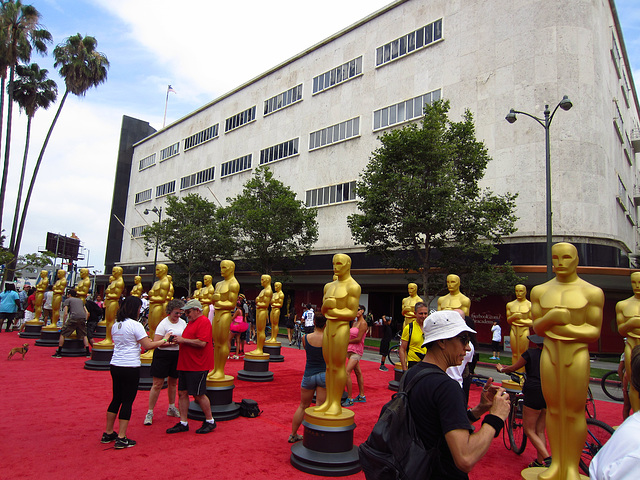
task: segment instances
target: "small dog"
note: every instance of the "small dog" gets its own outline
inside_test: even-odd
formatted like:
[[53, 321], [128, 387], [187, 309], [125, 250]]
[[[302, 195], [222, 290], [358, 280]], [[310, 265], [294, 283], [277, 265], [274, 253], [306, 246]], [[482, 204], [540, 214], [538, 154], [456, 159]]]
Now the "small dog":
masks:
[[14, 354], [18, 353], [22, 355], [22, 359], [24, 360], [24, 358], [29, 348], [29, 344], [28, 343], [24, 343], [21, 347], [16, 347], [11, 349], [8, 358], [8, 360], [12, 358]]

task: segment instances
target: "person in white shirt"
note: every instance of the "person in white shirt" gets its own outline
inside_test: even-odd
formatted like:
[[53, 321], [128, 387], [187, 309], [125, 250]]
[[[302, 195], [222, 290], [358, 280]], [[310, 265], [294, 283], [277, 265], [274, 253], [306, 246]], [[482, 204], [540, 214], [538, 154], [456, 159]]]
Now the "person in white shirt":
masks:
[[305, 334], [312, 333], [315, 329], [314, 322], [314, 318], [315, 314], [311, 304], [306, 305], [307, 310], [303, 313], [302, 317], [304, 321], [305, 329]]
[[500, 360], [500, 344], [502, 340], [501, 329], [498, 320], [494, 320], [491, 328], [492, 336], [492, 345], [493, 355], [490, 359]]
[[[640, 412], [635, 412], [620, 425], [606, 444], [600, 450], [592, 460], [589, 469], [589, 477], [593, 480], [635, 480], [639, 478], [640, 472]], [[632, 350], [630, 381], [636, 390], [640, 392], [640, 344]]]

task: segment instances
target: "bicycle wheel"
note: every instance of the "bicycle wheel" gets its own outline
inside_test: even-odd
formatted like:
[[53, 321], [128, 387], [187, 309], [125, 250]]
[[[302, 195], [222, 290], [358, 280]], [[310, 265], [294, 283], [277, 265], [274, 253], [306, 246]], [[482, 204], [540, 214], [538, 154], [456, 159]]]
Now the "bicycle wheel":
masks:
[[614, 431], [608, 424], [596, 419], [589, 418], [586, 419], [587, 425], [587, 435], [579, 463], [580, 471], [587, 476], [589, 472], [589, 466], [592, 459], [600, 449], [610, 438]]
[[299, 329], [297, 329], [297, 333], [296, 342], [298, 349], [301, 349], [302, 341], [302, 331], [299, 327]]
[[595, 403], [591, 389], [588, 387], [586, 403], [585, 404], [585, 409], [586, 413], [589, 418], [594, 419], [596, 418], [596, 408]]
[[519, 398], [513, 403], [509, 414], [507, 427], [510, 445], [512, 450], [519, 455], [523, 453], [526, 446], [527, 438], [524, 433], [522, 416], [523, 406], [523, 398]]
[[621, 379], [619, 377], [617, 371], [613, 370], [603, 375], [601, 382], [601, 386], [604, 393], [610, 398], [617, 401], [624, 401]]
[[389, 349], [388, 358], [391, 364], [395, 366], [395, 364], [400, 362], [399, 349], [399, 345], [395, 345]]

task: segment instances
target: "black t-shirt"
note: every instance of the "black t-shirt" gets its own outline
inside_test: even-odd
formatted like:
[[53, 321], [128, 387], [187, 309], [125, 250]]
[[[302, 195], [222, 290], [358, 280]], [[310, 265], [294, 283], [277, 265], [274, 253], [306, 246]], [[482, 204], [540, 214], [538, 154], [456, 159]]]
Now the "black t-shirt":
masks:
[[409, 394], [409, 400], [412, 415], [425, 448], [429, 448], [439, 443], [439, 466], [436, 462], [433, 478], [444, 479], [468, 479], [468, 475], [456, 467], [444, 435], [450, 431], [458, 429], [473, 430], [467, 416], [467, 409], [463, 391], [459, 384], [438, 367], [432, 364], [420, 362], [408, 371], [406, 375], [405, 384], [415, 375], [424, 369], [437, 369], [442, 374], [432, 374], [420, 380], [412, 389]]
[[524, 390], [531, 389], [541, 389], [540, 368], [540, 358], [542, 350], [536, 347], [527, 350], [522, 355], [526, 362], [525, 367], [526, 378]]

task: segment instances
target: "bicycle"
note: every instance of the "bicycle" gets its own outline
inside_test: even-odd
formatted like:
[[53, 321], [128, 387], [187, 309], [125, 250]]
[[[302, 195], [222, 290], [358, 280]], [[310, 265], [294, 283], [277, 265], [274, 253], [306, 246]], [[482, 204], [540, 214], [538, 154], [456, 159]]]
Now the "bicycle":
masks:
[[[527, 439], [523, 427], [523, 417], [524, 395], [521, 391], [507, 390], [510, 398], [510, 409], [509, 414], [505, 422], [505, 428], [503, 431], [503, 442], [506, 448], [519, 455], [523, 453], [526, 447]], [[509, 375], [513, 381], [520, 384], [524, 378], [524, 374], [517, 372], [513, 372]], [[507, 443], [507, 437], [509, 442]]]
[[400, 362], [399, 350], [400, 346], [401, 332], [398, 332], [394, 337], [393, 341], [397, 341], [398, 343], [390, 347], [387, 355], [389, 362], [393, 365]]
[[587, 392], [587, 396], [585, 406], [585, 412], [589, 419], [595, 419], [596, 417], [596, 407], [593, 395], [589, 385]]
[[302, 341], [302, 337], [303, 333], [301, 323], [297, 322], [294, 325], [294, 329], [292, 334], [292, 338], [291, 345], [297, 345], [298, 349], [302, 348], [301, 347]]
[[604, 375], [601, 380], [601, 387], [603, 391], [607, 396], [613, 400], [620, 401], [624, 401], [622, 382], [618, 375], [617, 370], [611, 370]]
[[609, 439], [614, 432], [613, 428], [604, 422], [593, 418], [587, 418], [587, 435], [579, 463], [579, 468], [583, 474], [588, 475], [589, 473], [589, 466], [592, 459], [602, 447]]

